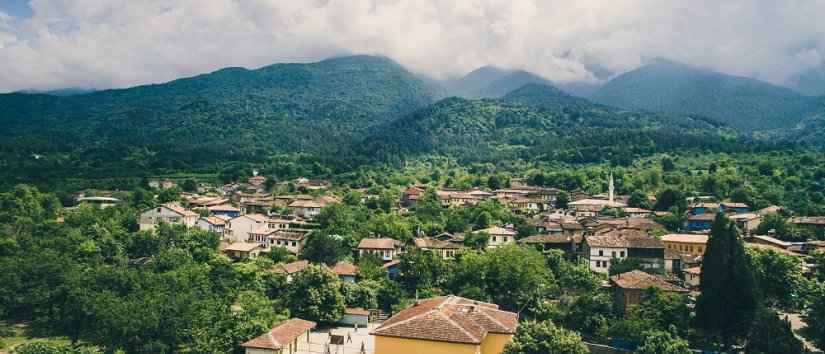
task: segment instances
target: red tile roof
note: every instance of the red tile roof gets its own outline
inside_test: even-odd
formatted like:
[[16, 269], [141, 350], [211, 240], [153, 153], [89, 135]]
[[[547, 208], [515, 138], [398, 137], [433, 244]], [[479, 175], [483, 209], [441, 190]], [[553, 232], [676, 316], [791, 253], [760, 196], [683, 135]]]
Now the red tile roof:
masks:
[[664, 291], [677, 292], [688, 292], [688, 290], [670, 283], [659, 277], [644, 272], [639, 270], [634, 270], [629, 272], [618, 274], [609, 278], [611, 282], [620, 288], [625, 289], [643, 290], [652, 287], [660, 288]]
[[363, 238], [359, 243], [357, 248], [362, 249], [394, 249], [402, 244], [400, 241], [390, 238]]
[[336, 275], [341, 276], [356, 276], [359, 271], [359, 267], [348, 262], [339, 261], [332, 269], [332, 270]]
[[417, 248], [426, 249], [460, 249], [461, 246], [452, 242], [433, 238], [425, 237], [420, 238], [414, 238], [414, 244]]
[[293, 274], [302, 271], [310, 266], [309, 261], [305, 260], [301, 260], [295, 262], [284, 264], [280, 264], [276, 265], [272, 268], [270, 268], [270, 272], [281, 274]]
[[355, 308], [346, 308], [344, 312], [344, 314], [351, 315], [368, 316], [370, 315], [370, 311], [364, 309], [359, 307]]
[[403, 310], [386, 321], [372, 333], [372, 335], [403, 338], [457, 343], [480, 344], [488, 333], [514, 334], [518, 323], [518, 317], [516, 313], [499, 310], [497, 305], [472, 300], [455, 296], [447, 296], [421, 300], [415, 305]]
[[268, 332], [260, 336], [246, 342], [242, 344], [243, 347], [248, 348], [271, 349], [280, 349], [284, 346], [287, 345], [306, 332], [316, 327], [315, 322], [305, 320], [297, 318], [293, 318], [284, 322], [273, 328]]

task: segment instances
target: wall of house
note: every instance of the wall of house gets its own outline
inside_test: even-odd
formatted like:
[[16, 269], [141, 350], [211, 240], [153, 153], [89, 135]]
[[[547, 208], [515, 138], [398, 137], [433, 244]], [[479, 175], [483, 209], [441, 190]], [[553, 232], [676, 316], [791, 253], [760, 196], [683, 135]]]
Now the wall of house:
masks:
[[342, 318], [338, 323], [349, 325], [353, 325], [357, 324], [362, 327], [368, 326], [369, 322], [369, 316], [357, 315], [348, 314], [344, 314]]
[[705, 249], [706, 245], [703, 243], [674, 242], [669, 241], [664, 242], [665, 248], [680, 253], [685, 253], [698, 256], [704, 254]]
[[484, 339], [481, 345], [481, 354], [499, 354], [503, 352], [505, 345], [512, 339], [512, 335], [508, 334], [504, 334], [488, 333]]
[[197, 216], [193, 217], [184, 217], [168, 208], [161, 206], [147, 210], [140, 215], [139, 222], [139, 228], [143, 231], [149, 231], [154, 230], [156, 225], [162, 222], [165, 222], [171, 224], [183, 224], [187, 226], [194, 226], [198, 218]]
[[[628, 250], [624, 248], [612, 248], [592, 247], [587, 254], [588, 256], [589, 266], [592, 271], [602, 273], [608, 273], [610, 262], [613, 258], [624, 259], [628, 257]], [[602, 266], [597, 266], [600, 262]], [[615, 257], [613, 256], [615, 252]]]
[[283, 353], [279, 350], [278, 351], [274, 350], [266, 349], [250, 348], [246, 348], [245, 354], [279, 354]]
[[481, 349], [479, 345], [442, 342], [422, 340], [398, 338], [381, 336], [375, 336], [375, 354], [397, 354], [401, 353], [406, 354], [481, 354]]
[[238, 217], [230, 221], [231, 228], [231, 232], [227, 236], [231, 241], [236, 242], [243, 242], [247, 241], [249, 236], [249, 232], [254, 230], [254, 229], [259, 227], [264, 223], [259, 223], [253, 220], [246, 217]]

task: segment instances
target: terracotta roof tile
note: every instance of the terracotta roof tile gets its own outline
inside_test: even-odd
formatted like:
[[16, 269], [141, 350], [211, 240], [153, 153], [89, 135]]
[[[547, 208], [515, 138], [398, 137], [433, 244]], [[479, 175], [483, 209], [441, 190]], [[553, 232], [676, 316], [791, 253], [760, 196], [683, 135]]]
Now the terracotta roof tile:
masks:
[[665, 291], [676, 292], [687, 292], [688, 290], [672, 284], [659, 277], [644, 272], [639, 270], [634, 270], [629, 272], [618, 274], [610, 277], [610, 282], [623, 289], [630, 289], [643, 290], [652, 287], [656, 287]]
[[362, 249], [393, 249], [401, 245], [400, 241], [390, 238], [363, 238], [359, 243], [357, 248]]
[[273, 328], [268, 332], [260, 336], [246, 342], [242, 344], [243, 347], [248, 348], [271, 349], [280, 349], [284, 346], [287, 345], [306, 332], [316, 327], [315, 322], [305, 320], [297, 318], [293, 318], [282, 323]]
[[480, 344], [488, 333], [495, 333], [514, 334], [517, 326], [518, 315], [514, 313], [498, 310], [497, 305], [475, 301], [455, 296], [448, 296], [421, 300], [415, 305], [400, 312], [386, 321], [372, 333], [373, 335], [459, 343]]
[[356, 276], [359, 271], [359, 267], [349, 262], [340, 261], [331, 269], [335, 274], [339, 276]]

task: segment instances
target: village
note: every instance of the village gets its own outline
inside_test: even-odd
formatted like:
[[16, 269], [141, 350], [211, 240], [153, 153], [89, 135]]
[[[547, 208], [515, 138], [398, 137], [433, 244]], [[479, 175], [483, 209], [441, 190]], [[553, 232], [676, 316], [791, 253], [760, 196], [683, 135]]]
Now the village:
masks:
[[[807, 256], [813, 252], [825, 250], [825, 241], [810, 240], [798, 242], [781, 241], [772, 229], [763, 235], [756, 232], [764, 219], [781, 215], [782, 206], [770, 206], [756, 210], [743, 203], [713, 200], [709, 197], [692, 198], [677, 232], [669, 231], [656, 220], [673, 213], [628, 206], [629, 195], [614, 195], [613, 178], [610, 174], [607, 194], [589, 195], [580, 190], [571, 191], [531, 186], [518, 179], [506, 188], [460, 190], [423, 185], [410, 185], [399, 190], [401, 196], [391, 207], [394, 212], [403, 214], [416, 207], [428, 191], [434, 192], [443, 208], [464, 208], [491, 200], [510, 210], [535, 228], [535, 234], [523, 235], [511, 224], [491, 225], [486, 228], [453, 233], [444, 231], [427, 235], [418, 230], [408, 242], [378, 234], [361, 238], [346, 259], [328, 267], [342, 282], [357, 283], [360, 279], [357, 260], [366, 256], [377, 258], [390, 279], [400, 276], [399, 258], [408, 252], [429, 252], [448, 263], [474, 247], [466, 242], [469, 237], [483, 236], [484, 242], [481, 248], [489, 250], [511, 246], [529, 247], [545, 254], [560, 253], [571, 262], [585, 265], [590, 271], [603, 277], [602, 289], [611, 294], [616, 308], [626, 313], [639, 304], [645, 291], [652, 287], [666, 293], [683, 294], [693, 303], [700, 293], [701, 268], [711, 229], [717, 214], [723, 214], [735, 224], [748, 249], [769, 250], [796, 259], [803, 275], [812, 276], [815, 266]], [[394, 313], [368, 308], [347, 308], [335, 324], [325, 324], [294, 318], [243, 344], [248, 354], [339, 353], [501, 353], [516, 331], [519, 321], [519, 313], [500, 310], [499, 305], [451, 295], [415, 300], [413, 305]], [[314, 219], [328, 206], [342, 203], [342, 196], [334, 194], [330, 182], [301, 178], [292, 182], [305, 194], [275, 194], [265, 191], [266, 177], [255, 175], [244, 182], [200, 189], [207, 193], [182, 193], [180, 202], [165, 203], [143, 211], [138, 218], [140, 231], [152, 232], [161, 224], [180, 225], [213, 233], [220, 237], [220, 252], [236, 262], [253, 261], [274, 251], [286, 251], [300, 259], [307, 240], [319, 226]], [[267, 271], [285, 276], [288, 281], [312, 265], [307, 259], [277, 264]], [[786, 219], [791, 224], [816, 230], [825, 229], [825, 216], [793, 216]], [[120, 202], [115, 198], [81, 196], [76, 201], [104, 208]], [[587, 342], [590, 352], [623, 352], [621, 348]], [[160, 190], [175, 188], [175, 182], [167, 179], [150, 182], [152, 187]], [[361, 204], [373, 197], [361, 189]], [[629, 267], [626, 271], [615, 273], [624, 265]], [[655, 203], [656, 196], [648, 196], [649, 202]]]

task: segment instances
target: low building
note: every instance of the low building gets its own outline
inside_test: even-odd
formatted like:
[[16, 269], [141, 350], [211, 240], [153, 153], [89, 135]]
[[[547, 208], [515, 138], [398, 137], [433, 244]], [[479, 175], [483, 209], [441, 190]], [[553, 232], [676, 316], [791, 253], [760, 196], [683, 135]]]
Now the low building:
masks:
[[622, 209], [624, 210], [623, 211], [628, 217], [633, 218], [644, 218], [653, 216], [653, 211], [647, 209], [631, 207], [626, 207]]
[[444, 260], [450, 260], [454, 259], [456, 254], [462, 247], [458, 244], [453, 242], [427, 237], [423, 237], [419, 238], [414, 238], [414, 245], [418, 250], [435, 252]]
[[618, 230], [607, 234], [596, 236], [588, 236], [584, 239], [582, 248], [590, 269], [595, 272], [602, 273], [608, 273], [613, 260], [621, 261], [630, 258], [638, 259], [643, 267], [651, 269], [664, 269], [665, 247], [661, 240], [657, 238], [640, 234], [637, 230]]
[[763, 217], [761, 214], [754, 212], [750, 212], [748, 213], [744, 213], [729, 215], [728, 218], [737, 225], [740, 230], [746, 235], [752, 234], [758, 227], [761, 224]]
[[226, 246], [223, 250], [224, 254], [228, 255], [231, 259], [239, 260], [254, 259], [258, 257], [264, 248], [263, 246], [257, 243], [241, 242], [235, 242]]
[[277, 229], [270, 233], [267, 237], [269, 247], [282, 247], [296, 255], [300, 255], [306, 242], [308, 231], [310, 230], [297, 229]]
[[696, 214], [697, 215], [692, 214], [688, 216], [686, 224], [686, 229], [690, 231], [700, 232], [701, 231], [707, 231], [711, 229], [712, 225], [716, 218], [716, 214], [707, 212], [708, 213]]
[[751, 211], [749, 206], [744, 203], [726, 202], [721, 203], [719, 208], [721, 212], [728, 214], [736, 214], [747, 213]]
[[496, 354], [502, 353], [506, 344], [510, 342], [517, 329], [518, 321], [518, 314], [500, 310], [497, 305], [454, 296], [444, 296], [417, 301], [413, 306], [406, 308], [384, 322], [371, 333], [375, 338], [375, 354], [395, 354], [400, 353], [423, 354]]
[[247, 183], [252, 186], [255, 187], [259, 187], [263, 186], [266, 182], [267, 178], [263, 176], [259, 175], [254, 175], [256, 176], [250, 177], [248, 178]]
[[139, 220], [139, 229], [142, 231], [151, 231], [155, 229], [158, 224], [163, 223], [183, 225], [189, 227], [194, 227], [201, 215], [186, 209], [178, 204], [174, 203], [168, 203], [156, 207], [144, 210], [140, 215]]
[[670, 283], [659, 277], [639, 270], [634, 270], [629, 272], [618, 274], [610, 277], [610, 282], [613, 288], [614, 299], [614, 303], [617, 309], [622, 312], [627, 312], [634, 306], [638, 305], [641, 300], [643, 293], [648, 289], [654, 287], [668, 293], [688, 294], [688, 290]]
[[381, 260], [386, 262], [391, 261], [397, 256], [403, 253], [403, 243], [397, 240], [390, 238], [364, 238], [359, 243], [358, 247], [359, 255], [371, 254], [380, 258]]
[[359, 267], [351, 263], [343, 261], [338, 261], [331, 269], [339, 278], [342, 282], [355, 283], [357, 279], [359, 271]]
[[716, 203], [705, 202], [701, 202], [693, 205], [690, 207], [689, 212], [690, 215], [700, 215], [708, 213], [714, 214], [720, 210], [720, 204]]
[[296, 200], [291, 203], [288, 206], [297, 216], [308, 219], [312, 219], [320, 213], [325, 204], [314, 200]]
[[213, 216], [207, 217], [202, 217], [197, 220], [196, 226], [202, 230], [215, 233], [219, 235], [223, 239], [226, 233], [226, 229], [227, 219], [221, 217]]
[[601, 199], [592, 199], [588, 198], [568, 203], [568, 209], [573, 210], [575, 217], [593, 217], [598, 216], [599, 212], [606, 208], [624, 208], [628, 206], [623, 203]]
[[266, 333], [242, 344], [245, 349], [245, 354], [292, 354], [309, 350], [309, 332], [317, 326], [315, 322], [303, 320], [298, 318], [294, 318], [279, 324]]
[[679, 254], [688, 254], [698, 256], [704, 255], [705, 250], [710, 236], [703, 234], [668, 234], [662, 236], [661, 240], [666, 249], [676, 252]]
[[230, 204], [219, 204], [221, 205], [208, 206], [207, 209], [211, 215], [216, 216], [225, 216], [230, 218], [234, 218], [240, 216], [241, 212], [239, 208], [235, 207]]
[[693, 289], [698, 288], [700, 285], [701, 267], [692, 267], [688, 268], [682, 270], [683, 278], [684, 281], [687, 286]]
[[422, 198], [425, 191], [424, 187], [414, 186], [410, 186], [402, 192], [401, 201], [402, 206], [409, 207], [414, 205]]
[[496, 248], [501, 247], [505, 245], [511, 244], [515, 244], [517, 232], [511, 228], [507, 228], [498, 226], [494, 226], [486, 229], [476, 231], [473, 233], [485, 233], [490, 236], [487, 248]]
[[355, 326], [362, 327], [366, 328], [369, 324], [370, 320], [370, 311], [362, 308], [346, 308], [342, 317], [338, 322], [339, 323], [345, 325]]
[[308, 268], [310, 265], [309, 261], [305, 260], [294, 261], [296, 262], [286, 263], [281, 263], [277, 264], [268, 270], [269, 272], [284, 275], [287, 281], [287, 282], [291, 282], [295, 274], [296, 274]]
[[102, 209], [110, 207], [115, 205], [120, 202], [120, 199], [110, 197], [96, 196], [84, 197], [75, 198], [78, 204], [86, 204]]

